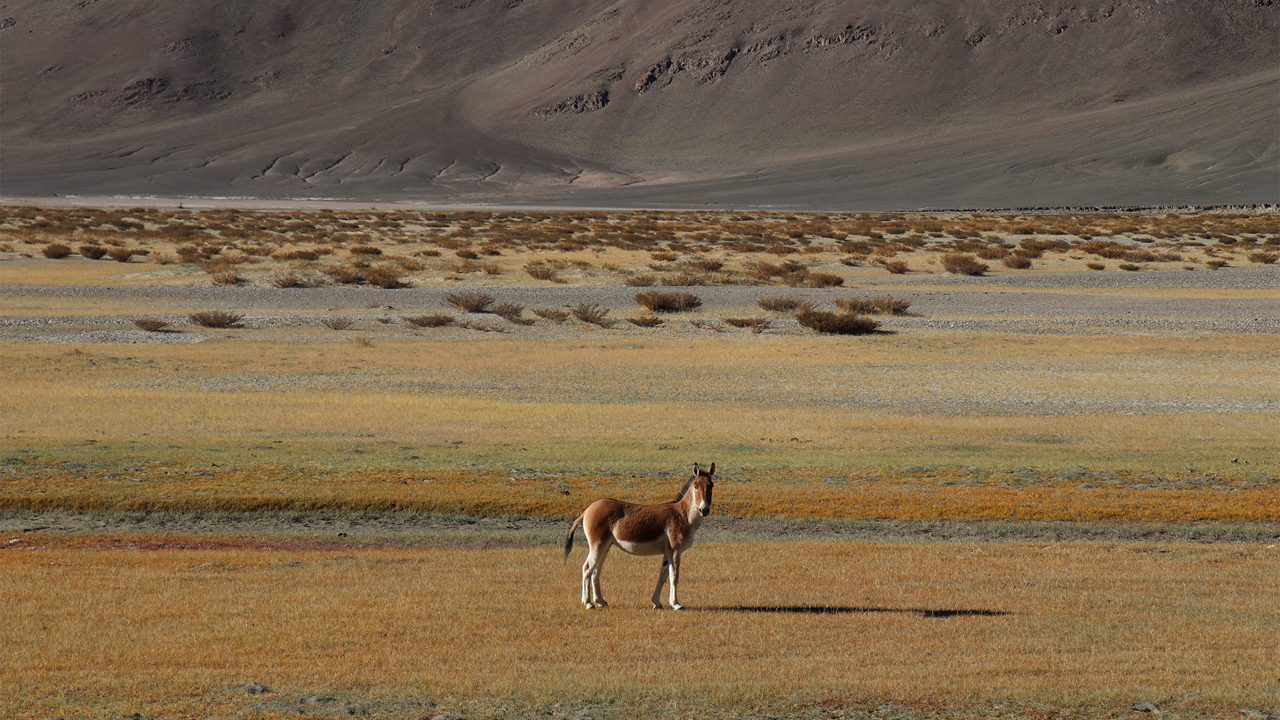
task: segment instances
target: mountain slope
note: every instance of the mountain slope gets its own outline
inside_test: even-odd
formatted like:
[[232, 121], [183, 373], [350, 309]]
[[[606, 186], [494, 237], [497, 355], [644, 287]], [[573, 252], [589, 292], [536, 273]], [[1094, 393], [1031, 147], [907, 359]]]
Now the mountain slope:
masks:
[[181, 194], [658, 205], [713, 203], [837, 208], [1269, 202], [1280, 200], [1280, 6], [1266, 0], [1131, 0], [1064, 2], [809, 0], [791, 3], [688, 0], [540, 2], [536, 0], [187, 2], [8, 0], [0, 33], [0, 193]]

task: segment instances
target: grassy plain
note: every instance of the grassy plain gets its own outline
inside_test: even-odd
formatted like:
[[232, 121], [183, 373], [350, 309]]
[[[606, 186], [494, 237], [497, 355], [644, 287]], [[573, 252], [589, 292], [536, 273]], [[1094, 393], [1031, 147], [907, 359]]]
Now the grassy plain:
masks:
[[[8, 621], [0, 626], [0, 672], [6, 717], [154, 715], [264, 717], [361, 713], [392, 717], [428, 717], [443, 711], [481, 717], [594, 715], [706, 717], [822, 708], [872, 712], [892, 698], [900, 718], [945, 711], [951, 717], [1127, 716], [1134, 703], [1151, 702], [1176, 716], [1225, 716], [1272, 707], [1280, 700], [1280, 649], [1274, 641], [1280, 580], [1274, 547], [1082, 543], [1066, 544], [706, 543], [687, 556], [682, 593], [690, 613], [659, 613], [643, 609], [657, 566], [652, 560], [617, 557], [607, 567], [605, 588], [614, 607], [590, 614], [576, 607], [577, 564], [561, 562], [555, 549], [433, 550], [161, 550], [44, 546], [37, 537], [0, 553], [0, 596]], [[261, 695], [244, 691], [251, 682], [270, 689]]]

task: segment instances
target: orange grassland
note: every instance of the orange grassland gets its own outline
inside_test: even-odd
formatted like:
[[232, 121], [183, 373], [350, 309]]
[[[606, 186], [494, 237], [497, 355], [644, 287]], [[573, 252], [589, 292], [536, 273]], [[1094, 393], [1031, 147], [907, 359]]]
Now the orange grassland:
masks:
[[[521, 714], [540, 708], [603, 707], [595, 715], [696, 717], [820, 706], [872, 709], [890, 701], [924, 714], [945, 707], [949, 717], [1127, 716], [1132, 703], [1150, 701], [1182, 717], [1223, 717], [1280, 704], [1279, 552], [1274, 546], [1132, 544], [716, 542], [711, 528], [685, 561], [681, 598], [692, 610], [680, 613], [644, 610], [658, 563], [619, 555], [606, 566], [605, 591], [614, 607], [590, 613], [577, 607], [579, 550], [564, 563], [557, 548], [475, 549], [264, 550], [224, 545], [215, 550], [110, 549], [107, 544], [44, 544], [38, 535], [0, 550], [0, 689], [0, 714], [6, 718], [162, 716], [296, 717], [298, 711], [424, 718], [448, 710], [479, 717]], [[270, 692], [247, 695], [246, 683], [262, 683]]]

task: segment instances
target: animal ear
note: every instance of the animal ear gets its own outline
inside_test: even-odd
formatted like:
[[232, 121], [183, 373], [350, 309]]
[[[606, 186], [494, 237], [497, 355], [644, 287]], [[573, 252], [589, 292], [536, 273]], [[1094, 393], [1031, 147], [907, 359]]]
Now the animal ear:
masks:
[[710, 466], [708, 473], [709, 477], [710, 476], [715, 474], [716, 464], [713, 462]]
[[693, 465], [693, 475], [697, 477], [700, 473], [700, 467], [699, 465], [696, 461]]

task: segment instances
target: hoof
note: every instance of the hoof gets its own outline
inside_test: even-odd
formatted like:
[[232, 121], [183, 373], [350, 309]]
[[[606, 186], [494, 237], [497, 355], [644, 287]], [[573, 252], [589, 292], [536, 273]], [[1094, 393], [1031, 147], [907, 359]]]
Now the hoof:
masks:
[[592, 610], [590, 609], [595, 609], [595, 605], [592, 603], [588, 602], [583, 604], [585, 609]]
[[659, 603], [652, 603], [652, 609], [657, 610], [662, 610], [663, 606]]
[[683, 609], [683, 606], [679, 604], [675, 604], [671, 606], [672, 609], [678, 611]]
[[599, 600], [594, 603], [597, 608], [605, 608], [609, 607], [609, 604], [603, 600]]

